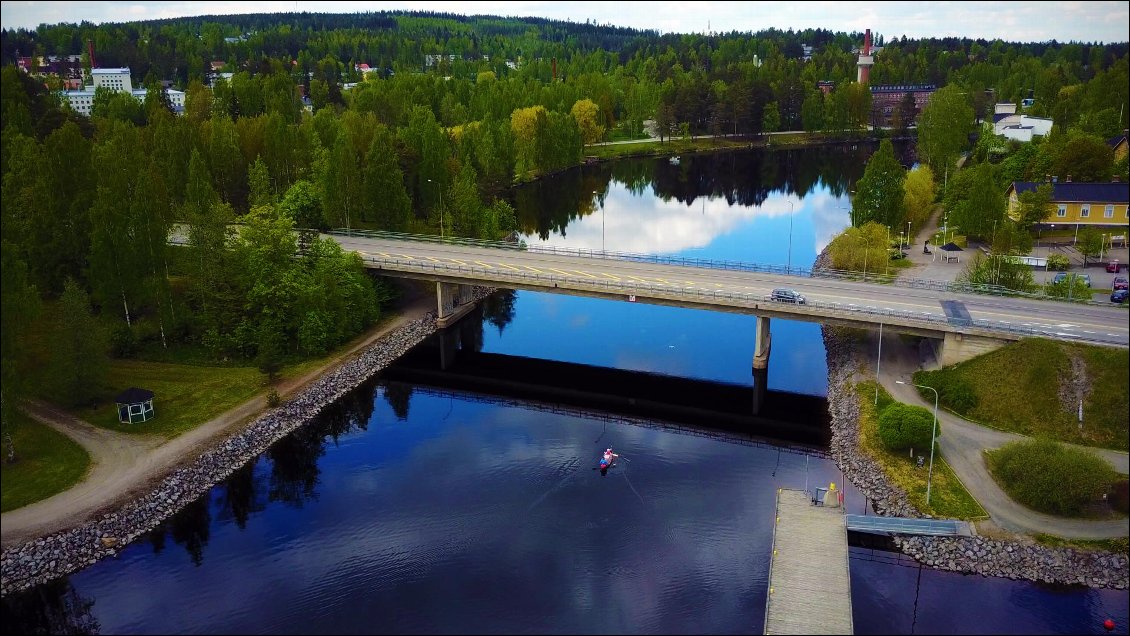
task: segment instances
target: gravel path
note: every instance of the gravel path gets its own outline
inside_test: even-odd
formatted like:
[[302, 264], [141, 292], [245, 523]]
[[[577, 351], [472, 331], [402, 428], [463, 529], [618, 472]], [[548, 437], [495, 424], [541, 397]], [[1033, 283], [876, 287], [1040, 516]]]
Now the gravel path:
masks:
[[[32, 416], [73, 439], [91, 453], [93, 468], [82, 481], [73, 487], [50, 498], [4, 513], [0, 518], [0, 539], [5, 549], [29, 540], [71, 528], [94, 519], [127, 501], [149, 491], [175, 467], [197, 456], [204, 450], [227, 437], [257, 415], [268, 409], [264, 393], [171, 440], [155, 437], [129, 435], [95, 427], [55, 407], [41, 403], [32, 404], [29, 410]], [[431, 309], [433, 300], [424, 296], [407, 299], [397, 316], [380, 324], [349, 349], [300, 377], [282, 381], [276, 387], [281, 397], [285, 400], [386, 334], [413, 320], [418, 319]]]
[[[983, 453], [984, 449], [994, 449], [1012, 441], [1029, 439], [1022, 435], [983, 427], [940, 409], [938, 419], [943, 434], [939, 436], [939, 446], [947, 461], [966, 487], [999, 526], [1015, 532], [1048, 533], [1067, 538], [1096, 539], [1119, 537], [1130, 535], [1130, 519], [1103, 520], [1066, 519], [1039, 513], [1015, 502], [999, 487], [986, 468]], [[934, 404], [923, 399], [915, 388], [907, 384], [896, 384], [896, 380], [911, 383], [913, 372], [919, 368], [918, 348], [900, 338], [885, 338], [880, 377], [881, 384], [896, 400], [934, 410]], [[1103, 458], [1124, 475], [1130, 471], [1130, 455], [1114, 450], [1088, 448]]]

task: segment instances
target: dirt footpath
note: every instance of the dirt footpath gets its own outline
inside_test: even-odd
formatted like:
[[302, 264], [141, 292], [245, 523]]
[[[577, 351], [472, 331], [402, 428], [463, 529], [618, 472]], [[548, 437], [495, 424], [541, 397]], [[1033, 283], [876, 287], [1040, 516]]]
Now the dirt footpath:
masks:
[[[260, 395], [169, 441], [158, 438], [133, 436], [95, 427], [53, 406], [41, 403], [30, 404], [29, 414], [74, 440], [92, 455], [92, 468], [84, 479], [73, 487], [52, 497], [0, 515], [0, 541], [5, 549], [25, 541], [81, 525], [121, 505], [133, 497], [149, 491], [170, 472], [182, 464], [193, 460], [208, 448], [226, 438], [267, 409], [266, 395]], [[406, 289], [396, 315], [385, 320], [355, 341], [353, 346], [300, 377], [281, 382], [275, 387], [284, 401], [328, 371], [340, 365], [386, 334], [434, 309], [434, 300], [415, 289]]]

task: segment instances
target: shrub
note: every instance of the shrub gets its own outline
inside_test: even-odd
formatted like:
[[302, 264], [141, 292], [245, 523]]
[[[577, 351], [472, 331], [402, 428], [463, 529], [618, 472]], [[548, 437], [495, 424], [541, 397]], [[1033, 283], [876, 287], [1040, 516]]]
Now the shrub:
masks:
[[281, 398], [276, 389], [273, 386], [269, 391], [267, 395], [267, 403], [269, 407], [273, 408], [278, 406], [281, 402]]
[[111, 332], [110, 341], [111, 355], [116, 358], [131, 358], [136, 355], [138, 346], [131, 327], [124, 323], [117, 323]]
[[1065, 271], [1069, 265], [1069, 260], [1065, 255], [1059, 254], [1052, 254], [1047, 257], [1047, 269], [1055, 271]]
[[1045, 439], [1013, 442], [990, 454], [988, 464], [993, 477], [1013, 499], [1033, 509], [1055, 515], [1078, 516], [1089, 503], [1100, 500], [1119, 476], [1108, 463], [1090, 451], [1068, 446]]
[[893, 403], [885, 408], [880, 415], [878, 424], [880, 437], [884, 445], [891, 450], [900, 450], [909, 448], [928, 449], [933, 432], [934, 418], [932, 411], [921, 407], [898, 403]]
[[969, 382], [955, 374], [946, 374], [941, 376], [942, 382], [938, 389], [940, 402], [952, 410], [959, 413], [969, 413], [978, 405], [978, 399], [973, 387]]
[[1116, 510], [1124, 514], [1130, 513], [1130, 481], [1124, 478], [1114, 484], [1110, 497], [1112, 507]]

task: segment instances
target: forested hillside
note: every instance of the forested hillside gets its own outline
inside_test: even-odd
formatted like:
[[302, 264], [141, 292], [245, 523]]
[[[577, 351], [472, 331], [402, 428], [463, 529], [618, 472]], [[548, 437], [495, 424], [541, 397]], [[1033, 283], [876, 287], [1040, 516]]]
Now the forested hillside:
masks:
[[[25, 327], [70, 286], [89, 295], [115, 355], [130, 356], [146, 346], [203, 348], [217, 359], [255, 359], [268, 368], [280, 357], [320, 354], [357, 333], [374, 319], [380, 285], [334, 244], [296, 238], [293, 228], [357, 227], [440, 234], [471, 237], [495, 240], [516, 227], [509, 186], [579, 164], [585, 143], [643, 136], [645, 121], [654, 120], [661, 134], [711, 133], [756, 136], [767, 130], [809, 130], [844, 135], [866, 135], [870, 91], [853, 81], [860, 34], [816, 30], [686, 35], [544, 20], [417, 13], [303, 14], [204, 17], [123, 24], [62, 24], [0, 33], [0, 115], [3, 182], [3, 377], [5, 410], [19, 392]], [[1127, 126], [1127, 44], [1021, 43], [956, 39], [882, 41], [871, 81], [953, 86], [976, 118], [992, 113], [992, 101], [1036, 100], [1028, 114], [1053, 116], [1058, 127], [1106, 138]], [[87, 40], [92, 41], [98, 67], [130, 66], [134, 83], [151, 90], [144, 102], [100, 89], [91, 119], [74, 113], [59, 96], [55, 79], [29, 76], [15, 67], [17, 56], [82, 54], [88, 68]], [[186, 91], [185, 113], [174, 116], [158, 87], [163, 79]], [[175, 229], [187, 239], [186, 247], [170, 247], [165, 239]], [[836, 84], [827, 96], [815, 86], [822, 79]]]

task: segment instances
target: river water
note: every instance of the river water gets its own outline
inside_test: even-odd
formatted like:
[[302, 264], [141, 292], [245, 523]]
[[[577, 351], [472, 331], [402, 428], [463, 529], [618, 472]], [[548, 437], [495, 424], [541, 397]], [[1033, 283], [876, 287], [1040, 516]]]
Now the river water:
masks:
[[[118, 556], [51, 584], [3, 600], [5, 631], [100, 631], [104, 633], [759, 633], [763, 627], [775, 488], [840, 481], [838, 469], [820, 454], [728, 433], [709, 433], [710, 421], [684, 431], [653, 420], [638, 421], [390, 378], [392, 371], [362, 386], [313, 424], [293, 433]], [[806, 266], [848, 222], [848, 195], [874, 145], [785, 152], [742, 152], [668, 160], [629, 160], [576, 170], [519, 189], [514, 196], [525, 241], [573, 247]], [[526, 292], [502, 292], [458, 329], [462, 350], [521, 365], [529, 383], [552, 387], [563, 378], [585, 377], [589, 366], [619, 369], [641, 383], [656, 373], [727, 387], [750, 384], [754, 318], [749, 316]], [[1102, 621], [1112, 617], [1126, 634], [1127, 593], [1067, 588], [933, 571], [880, 549], [851, 548], [852, 598], [856, 633], [1103, 633]], [[823, 397], [827, 370], [818, 325], [774, 320], [769, 390]], [[611, 445], [624, 457], [606, 476], [594, 469], [601, 450]], [[864, 503], [848, 486], [849, 511], [863, 513]]]

